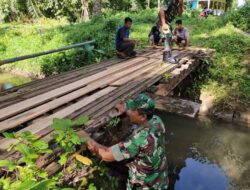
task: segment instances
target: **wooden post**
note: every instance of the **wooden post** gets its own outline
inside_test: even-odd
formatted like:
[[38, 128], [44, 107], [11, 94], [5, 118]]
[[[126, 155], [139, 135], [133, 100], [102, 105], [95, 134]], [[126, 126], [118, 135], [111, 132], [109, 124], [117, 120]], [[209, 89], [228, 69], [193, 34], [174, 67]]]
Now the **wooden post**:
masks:
[[56, 49], [43, 52], [27, 55], [17, 57], [4, 60], [0, 60], [0, 66], [6, 64], [15, 62], [23, 60], [37, 57], [58, 52], [74, 48], [83, 46], [89, 44], [96, 42], [93, 40], [91, 41], [89, 41], [81, 43], [75, 44], [68, 46]]

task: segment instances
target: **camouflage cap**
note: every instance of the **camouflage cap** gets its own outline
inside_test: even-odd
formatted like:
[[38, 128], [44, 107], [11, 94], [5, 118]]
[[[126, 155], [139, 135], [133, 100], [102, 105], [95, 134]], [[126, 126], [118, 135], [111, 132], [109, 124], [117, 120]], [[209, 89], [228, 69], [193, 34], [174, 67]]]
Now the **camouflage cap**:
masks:
[[145, 94], [141, 93], [143, 94], [139, 94], [135, 99], [131, 101], [127, 101], [126, 104], [128, 110], [135, 110], [140, 109], [146, 112], [152, 112], [155, 108], [155, 104], [154, 100], [150, 98], [150, 97]]

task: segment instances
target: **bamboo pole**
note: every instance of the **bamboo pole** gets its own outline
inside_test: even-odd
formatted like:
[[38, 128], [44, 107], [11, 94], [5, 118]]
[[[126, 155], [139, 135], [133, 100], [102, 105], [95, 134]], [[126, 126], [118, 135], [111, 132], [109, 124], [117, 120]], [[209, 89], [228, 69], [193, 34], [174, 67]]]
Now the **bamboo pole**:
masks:
[[2, 66], [2, 65], [11, 63], [23, 60], [37, 57], [45, 55], [54, 53], [67, 50], [70, 49], [83, 46], [89, 44], [91, 44], [95, 42], [94, 40], [90, 41], [89, 41], [81, 43], [75, 44], [68, 46], [67, 46], [60, 48], [47, 51], [43, 52], [36, 53], [22, 56], [17, 57], [3, 60], [0, 60], [0, 66]]

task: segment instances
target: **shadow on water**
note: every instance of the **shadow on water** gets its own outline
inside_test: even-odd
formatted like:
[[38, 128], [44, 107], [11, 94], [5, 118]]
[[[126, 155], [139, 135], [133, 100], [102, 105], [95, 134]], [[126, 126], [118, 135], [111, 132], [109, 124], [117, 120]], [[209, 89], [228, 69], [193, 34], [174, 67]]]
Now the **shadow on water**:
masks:
[[204, 122], [196, 119], [192, 119], [170, 115], [161, 112], [160, 115], [166, 125], [168, 133], [166, 146], [169, 168], [170, 186], [169, 190], [230, 190], [236, 189], [245, 190], [250, 189], [250, 152], [249, 148], [250, 142], [250, 130], [241, 126], [236, 126], [229, 124], [214, 122]]

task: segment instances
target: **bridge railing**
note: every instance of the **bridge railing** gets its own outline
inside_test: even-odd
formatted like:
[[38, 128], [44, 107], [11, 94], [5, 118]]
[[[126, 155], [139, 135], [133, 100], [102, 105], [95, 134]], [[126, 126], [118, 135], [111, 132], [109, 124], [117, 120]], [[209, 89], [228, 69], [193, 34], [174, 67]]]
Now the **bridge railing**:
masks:
[[2, 66], [2, 65], [11, 63], [19, 61], [28, 59], [37, 57], [50, 54], [58, 52], [67, 50], [83, 46], [90, 44], [92, 44], [96, 41], [93, 40], [92, 41], [88, 41], [80, 43], [75, 44], [68, 46], [63, 47], [56, 49], [46, 51], [32, 54], [20, 56], [16, 57], [3, 60], [0, 60], [0, 66]]

